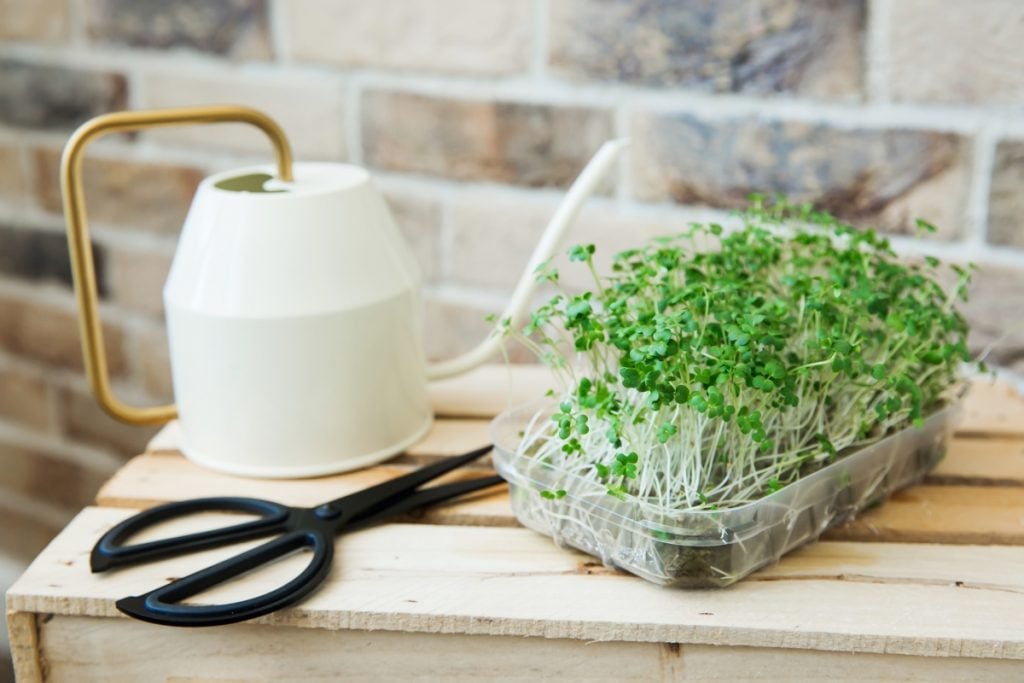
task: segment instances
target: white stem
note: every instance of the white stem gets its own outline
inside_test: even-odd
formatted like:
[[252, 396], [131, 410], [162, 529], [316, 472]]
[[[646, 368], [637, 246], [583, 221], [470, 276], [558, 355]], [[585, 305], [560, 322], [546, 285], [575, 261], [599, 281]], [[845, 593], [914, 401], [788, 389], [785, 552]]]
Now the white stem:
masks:
[[577, 178], [558, 207], [536, 247], [520, 280], [494, 331], [480, 344], [461, 356], [427, 366], [427, 377], [432, 380], [445, 378], [471, 369], [493, 357], [500, 350], [502, 321], [509, 320], [512, 327], [521, 326], [537, 284], [535, 272], [540, 265], [550, 260], [568, 228], [575, 220], [584, 202], [595, 190], [610, 168], [630, 142], [626, 137], [605, 142]]

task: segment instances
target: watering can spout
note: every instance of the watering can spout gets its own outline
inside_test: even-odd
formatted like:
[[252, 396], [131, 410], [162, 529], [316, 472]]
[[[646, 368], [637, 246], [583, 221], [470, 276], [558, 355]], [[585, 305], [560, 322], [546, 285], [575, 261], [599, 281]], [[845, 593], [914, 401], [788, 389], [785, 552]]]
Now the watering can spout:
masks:
[[[511, 298], [499, 320], [510, 321], [510, 325], [516, 327], [520, 326], [537, 286], [535, 271], [543, 263], [550, 260], [569, 227], [575, 220], [585, 200], [591, 195], [630, 142], [627, 137], [605, 142], [576, 179], [555, 212], [540, 239], [515, 289]], [[471, 350], [455, 358], [431, 364], [427, 368], [427, 377], [432, 380], [443, 379], [469, 370], [489, 360], [500, 350], [501, 342], [500, 322], [487, 338]]]

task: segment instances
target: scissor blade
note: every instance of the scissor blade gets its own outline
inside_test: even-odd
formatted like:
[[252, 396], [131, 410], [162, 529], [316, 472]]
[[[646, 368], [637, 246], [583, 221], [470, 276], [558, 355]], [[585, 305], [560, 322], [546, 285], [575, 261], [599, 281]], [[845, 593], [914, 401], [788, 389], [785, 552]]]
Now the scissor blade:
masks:
[[505, 483], [504, 479], [497, 475], [481, 477], [423, 489], [358, 515], [350, 521], [341, 525], [345, 531], [354, 530], [378, 523], [386, 519], [483, 489]]
[[353, 494], [336, 499], [318, 507], [317, 510], [330, 509], [338, 514], [337, 521], [342, 525], [370, 511], [379, 509], [413, 491], [421, 485], [474, 460], [491, 451], [492, 446], [488, 445], [465, 454], [448, 458], [426, 466], [407, 474], [368, 488]]

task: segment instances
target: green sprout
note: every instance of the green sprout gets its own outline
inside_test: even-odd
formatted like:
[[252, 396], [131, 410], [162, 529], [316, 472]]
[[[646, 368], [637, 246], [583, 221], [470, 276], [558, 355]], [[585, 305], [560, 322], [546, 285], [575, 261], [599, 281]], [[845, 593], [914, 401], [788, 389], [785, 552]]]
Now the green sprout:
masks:
[[[546, 263], [543, 275], [560, 290], [550, 301], [536, 309], [524, 330], [507, 329], [554, 369], [564, 383], [554, 417], [527, 430], [532, 455], [559, 470], [594, 480], [614, 496], [654, 501], [665, 509], [725, 509], [749, 503], [907, 425], [917, 424], [950, 399], [962, 362], [970, 360], [966, 342], [968, 328], [955, 303], [965, 300], [971, 267], [951, 266], [956, 281], [950, 291], [939, 285], [939, 260], [901, 263], [887, 239], [871, 229], [858, 230], [813, 207], [755, 196], [738, 229], [727, 231], [717, 224], [694, 224], [684, 233], [617, 254], [607, 275], [596, 272], [594, 244], [572, 247], [568, 258], [587, 267], [594, 280], [593, 290], [574, 294], [560, 288], [556, 272]], [[932, 224], [918, 220], [919, 230], [934, 231]]]

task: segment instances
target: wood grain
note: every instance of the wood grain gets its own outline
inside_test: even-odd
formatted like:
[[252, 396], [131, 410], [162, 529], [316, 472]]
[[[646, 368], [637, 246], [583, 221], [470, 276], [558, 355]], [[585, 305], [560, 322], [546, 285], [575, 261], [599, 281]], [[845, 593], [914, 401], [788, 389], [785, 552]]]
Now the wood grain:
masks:
[[[1024, 438], [1012, 436], [987, 437], [957, 436], [951, 442], [948, 455], [922, 485], [897, 494], [886, 505], [864, 512], [856, 521], [828, 532], [828, 538], [839, 540], [888, 541], [964, 544], [1024, 544]], [[439, 419], [428, 436], [393, 463], [342, 475], [304, 480], [255, 480], [214, 473], [190, 463], [175, 451], [149, 453], [133, 459], [102, 488], [96, 501], [102, 506], [145, 507], [187, 496], [241, 495], [268, 498], [294, 505], [308, 505], [350, 493], [400, 474], [421, 463], [471, 448], [486, 440], [489, 421], [477, 419]], [[505, 495], [499, 492], [427, 510], [415, 519], [433, 524], [512, 526], [516, 524]]]
[[1024, 436], [1024, 400], [1014, 387], [1007, 382], [978, 378], [971, 385], [965, 401], [965, 410], [959, 428], [960, 433], [990, 436]]
[[[892, 544], [822, 543], [809, 546], [729, 589], [709, 591], [668, 590], [622, 573], [596, 567], [588, 556], [554, 547], [547, 539], [524, 529], [391, 524], [342, 537], [334, 570], [324, 588], [298, 606], [261, 618], [260, 623], [315, 628], [432, 632], [644, 642], [670, 642], [936, 656], [1024, 658], [1024, 548], [963, 546], [952, 552], [945, 546]], [[220, 549], [96, 576], [87, 572], [88, 553], [94, 538], [133, 511], [87, 507], [43, 553], [8, 593], [9, 610], [74, 616], [115, 617], [114, 599], [153, 588], [234, 552]], [[204, 600], [226, 602], [260, 593], [300, 570], [304, 557], [298, 555], [205, 594]], [[179, 519], [168, 532], [209, 528], [210, 519]]]
[[[826, 537], [836, 540], [893, 541], [933, 543], [1024, 545], [1024, 486], [960, 486], [920, 485], [896, 493], [883, 505], [864, 512], [854, 521], [827, 532]], [[406, 472], [413, 466], [380, 466], [342, 475], [317, 479], [269, 481], [243, 478], [207, 472], [177, 454], [157, 454], [139, 456], [131, 461], [106, 484], [97, 497], [102, 506], [141, 508], [185, 497], [229, 495], [261, 497], [293, 505], [310, 505], [353, 492]], [[409, 519], [434, 524], [501, 526], [517, 525], [503, 489], [428, 509]], [[450, 478], [478, 476], [476, 472], [465, 471]]]
[[[248, 624], [233, 626], [230, 639], [211, 637], [209, 630], [164, 628], [118, 619], [56, 617], [44, 628], [42, 647], [52, 681], [108, 683], [112, 669], [118, 671], [118, 680], [134, 683], [195, 683], [273, 681], [334, 682], [420, 681], [441, 682], [509, 680], [513, 681], [624, 682], [641, 683], [663, 680], [660, 643], [584, 643], [567, 639], [521, 638], [349, 630], [300, 629]], [[156, 642], [171, 652], [188, 653], [187, 657], [168, 657], [152, 650]], [[1024, 662], [1005, 661], [1002, 666], [1024, 667]]]
[[[382, 478], [434, 459], [464, 452], [486, 442], [489, 421], [476, 419], [443, 419], [437, 421], [428, 435], [402, 455], [385, 465], [352, 473], [304, 480], [258, 480], [219, 474], [192, 464], [181, 456], [177, 450], [160, 449], [134, 458], [101, 489], [98, 499], [100, 505], [133, 505], [141, 507], [174, 499], [183, 489], [173, 484], [186, 480], [200, 487], [201, 495], [228, 495], [232, 490], [245, 491], [245, 495], [268, 496], [283, 496], [282, 501], [297, 504], [304, 500], [327, 499], [352, 488], [345, 481], [377, 481], [377, 476], [369, 473], [380, 472]], [[957, 436], [952, 439], [946, 457], [926, 479], [933, 484], [1024, 485], [1024, 437], [991, 437]], [[304, 497], [292, 498], [292, 492], [300, 493]], [[487, 458], [479, 461], [486, 466]]]
[[927, 477], [926, 481], [930, 483], [986, 486], [993, 485], [1011, 486], [1024, 484], [1024, 437], [999, 437], [957, 436], [951, 440], [947, 455]]
[[[159, 452], [138, 456], [130, 461], [103, 486], [97, 495], [98, 505], [113, 507], [144, 508], [178, 499], [214, 496], [239, 496], [265, 498], [289, 505], [309, 506], [347, 495], [409, 472], [419, 463], [377, 466], [339, 475], [310, 479], [274, 480], [252, 479], [209, 471], [189, 461], [177, 453]], [[460, 498], [457, 503], [442, 504], [408, 515], [404, 519], [436, 524], [511, 526], [516, 524], [502, 485], [498, 487]], [[489, 470], [463, 469], [438, 479], [438, 483], [461, 480], [494, 473]]]
[[930, 486], [926, 485], [909, 488], [894, 494], [880, 507], [864, 512], [851, 522], [827, 532], [825, 537], [833, 539], [868, 541], [898, 541], [953, 544], [981, 544], [1024, 545], [1024, 487], [978, 486]]
[[[729, 589], [697, 591], [664, 589], [618, 571], [515, 525], [506, 494], [500, 490], [432, 509], [415, 520], [426, 524], [390, 524], [341, 537], [333, 572], [324, 588], [300, 605], [248, 624], [205, 630], [173, 630], [128, 621], [114, 609], [114, 599], [150, 589], [246, 547], [242, 545], [100, 575], [89, 574], [86, 561], [94, 539], [138, 508], [187, 497], [242, 494], [304, 506], [338, 497], [408, 471], [421, 463], [474, 448], [488, 440], [489, 417], [506, 407], [541, 395], [551, 382], [543, 368], [491, 366], [431, 388], [435, 411], [442, 417], [422, 441], [388, 464], [338, 476], [304, 480], [256, 480], [211, 473], [182, 458], [176, 423], [161, 431], [146, 453], [132, 460], [101, 489], [98, 508], [87, 508], [58, 536], [7, 594], [8, 622], [19, 676], [25, 680], [102, 680], [219, 681], [335, 678], [343, 667], [352, 680], [379, 680], [383, 673], [407, 680], [470, 680], [488, 676], [516, 680], [795, 680], [1024, 680], [1024, 433], [1024, 401], [1007, 385], [976, 382], [970, 389], [963, 422], [946, 459], [920, 484], [828, 534], [829, 540], [805, 546]], [[221, 602], [258, 594], [300, 571], [306, 556], [299, 554], [200, 597]], [[156, 534], [203, 529], [231, 518], [212, 515], [165, 524]], [[454, 479], [481, 475], [488, 463], [453, 474]]]
[[22, 683], [36, 683], [44, 680], [44, 674], [40, 659], [40, 653], [38, 639], [38, 622], [37, 615], [33, 613], [7, 609], [6, 619], [12, 660], [16, 680]]
[[[496, 636], [344, 630], [299, 629], [247, 624], [232, 627], [231, 638], [212, 638], [209, 631], [194, 629], [168, 629], [126, 620], [58, 616], [47, 622], [41, 636], [50, 681], [160, 683], [211, 683], [301, 680], [311, 682], [344, 680], [350, 683], [392, 681], [461, 683], [471, 681], [550, 681], [588, 683], [674, 683], [678, 681], [758, 681], [762, 683], [802, 681], [1003, 681], [1024, 679], [1024, 660], [984, 660], [959, 657], [928, 658], [898, 655], [699, 645], [625, 642], [586, 642], [564, 639], [534, 638], [513, 639]], [[162, 651], [189, 653], [187, 657], [162, 657]]]

